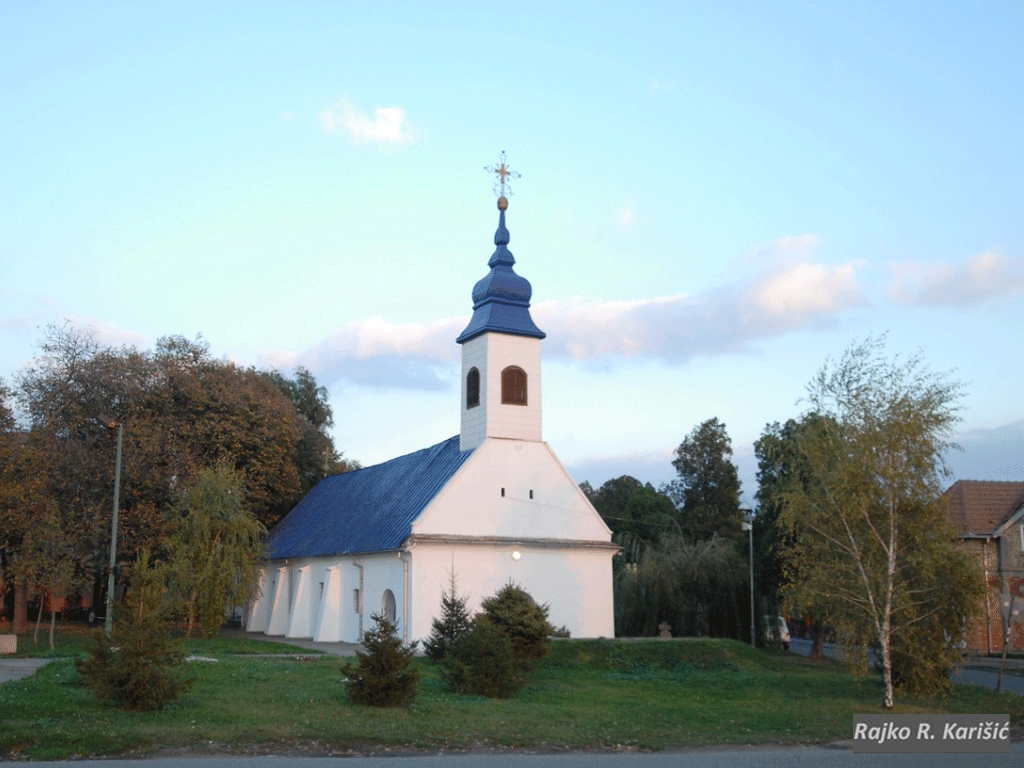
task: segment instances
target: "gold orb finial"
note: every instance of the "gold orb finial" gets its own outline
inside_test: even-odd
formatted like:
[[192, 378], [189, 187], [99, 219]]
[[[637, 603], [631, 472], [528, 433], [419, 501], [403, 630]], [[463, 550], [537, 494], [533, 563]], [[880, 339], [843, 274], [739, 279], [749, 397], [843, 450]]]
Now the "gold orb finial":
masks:
[[502, 211], [506, 210], [508, 206], [508, 200], [506, 197], [502, 196], [498, 198], [497, 205], [498, 209]]

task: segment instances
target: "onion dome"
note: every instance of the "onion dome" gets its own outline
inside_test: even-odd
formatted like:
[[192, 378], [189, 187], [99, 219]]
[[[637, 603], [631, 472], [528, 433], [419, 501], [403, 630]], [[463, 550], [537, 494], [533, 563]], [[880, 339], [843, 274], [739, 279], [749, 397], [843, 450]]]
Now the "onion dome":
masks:
[[515, 260], [507, 245], [511, 239], [505, 223], [505, 211], [509, 202], [504, 196], [498, 199], [499, 221], [494, 238], [496, 248], [488, 263], [491, 271], [474, 286], [472, 294], [474, 312], [468, 326], [457, 339], [457, 343], [464, 343], [486, 332], [496, 332], [542, 339], [547, 335], [534, 324], [529, 312], [532, 289], [528, 280], [513, 271]]

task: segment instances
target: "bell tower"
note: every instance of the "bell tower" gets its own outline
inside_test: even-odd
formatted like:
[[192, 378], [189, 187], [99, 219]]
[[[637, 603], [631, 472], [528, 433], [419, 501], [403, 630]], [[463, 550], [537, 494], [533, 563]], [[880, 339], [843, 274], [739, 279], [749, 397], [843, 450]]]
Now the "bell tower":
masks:
[[513, 271], [515, 259], [507, 247], [510, 238], [505, 219], [508, 202], [505, 192], [509, 177], [518, 179], [518, 174], [508, 170], [503, 152], [499, 164], [485, 169], [499, 176], [500, 195], [498, 201], [499, 219], [494, 241], [496, 248], [488, 263], [491, 271], [476, 284], [472, 292], [473, 314], [467, 327], [457, 339], [462, 348], [460, 449], [464, 451], [477, 447], [489, 438], [541, 441], [541, 340], [546, 336], [533, 322], [529, 312], [532, 290], [530, 282]]

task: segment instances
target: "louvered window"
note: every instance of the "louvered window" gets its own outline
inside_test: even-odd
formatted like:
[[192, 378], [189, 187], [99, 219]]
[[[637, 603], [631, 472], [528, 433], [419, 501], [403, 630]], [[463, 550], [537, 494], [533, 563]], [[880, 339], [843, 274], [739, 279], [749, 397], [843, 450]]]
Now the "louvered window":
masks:
[[478, 369], [474, 367], [468, 372], [466, 382], [466, 409], [478, 406], [480, 402], [480, 374]]
[[527, 405], [527, 375], [525, 371], [517, 366], [508, 366], [501, 373], [502, 387], [502, 404]]

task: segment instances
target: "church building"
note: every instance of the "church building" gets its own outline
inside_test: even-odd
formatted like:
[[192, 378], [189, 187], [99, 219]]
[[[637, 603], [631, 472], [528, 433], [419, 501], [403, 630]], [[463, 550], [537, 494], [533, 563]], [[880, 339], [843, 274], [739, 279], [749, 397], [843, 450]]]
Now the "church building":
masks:
[[468, 596], [470, 612], [511, 580], [548, 607], [551, 624], [582, 638], [613, 637], [612, 557], [618, 550], [610, 531], [542, 437], [541, 345], [545, 335], [530, 318], [531, 284], [515, 272], [506, 223], [505, 181], [509, 172], [503, 161], [495, 170], [502, 184], [494, 252], [488, 263], [490, 271], [472, 290], [473, 316], [456, 342], [461, 345], [460, 433], [443, 442], [380, 464], [324, 479], [270, 533], [267, 544], [269, 563], [262, 573], [260, 595], [246, 614], [246, 630], [318, 641], [360, 641], [378, 611], [395, 621], [407, 642], [428, 637], [453, 571], [459, 596]]

